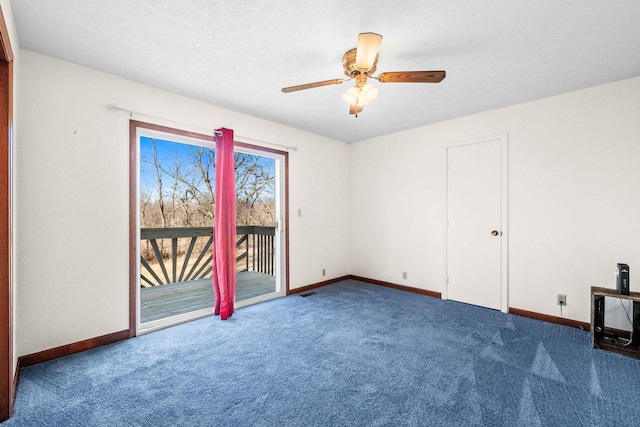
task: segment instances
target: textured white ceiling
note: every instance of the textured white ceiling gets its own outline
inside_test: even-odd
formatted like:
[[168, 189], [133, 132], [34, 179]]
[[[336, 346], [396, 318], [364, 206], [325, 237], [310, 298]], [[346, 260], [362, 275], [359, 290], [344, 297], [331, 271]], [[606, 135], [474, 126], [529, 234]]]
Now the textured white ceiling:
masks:
[[[140, 0], [12, 0], [12, 5], [21, 47], [235, 110], [346, 142], [352, 142], [499, 107], [506, 106], [640, 75], [640, 0], [482, 0], [395, 0], [356, 2], [329, 0], [318, 1]], [[341, 54], [355, 46], [358, 32], [375, 32], [385, 36], [379, 54], [378, 71], [447, 70], [447, 77], [441, 84], [377, 84], [381, 96], [357, 118], [350, 116], [341, 95], [349, 88], [349, 83], [286, 94], [279, 92], [282, 87], [342, 77]]]

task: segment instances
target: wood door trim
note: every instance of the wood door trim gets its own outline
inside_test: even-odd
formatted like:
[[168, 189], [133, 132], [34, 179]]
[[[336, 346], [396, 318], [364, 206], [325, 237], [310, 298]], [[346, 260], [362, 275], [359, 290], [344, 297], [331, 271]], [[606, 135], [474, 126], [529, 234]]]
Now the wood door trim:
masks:
[[0, 59], [6, 62], [12, 62], [14, 58], [8, 30], [6, 24], [1, 8], [0, 11], [0, 48], [1, 50], [0, 55]]
[[138, 203], [137, 196], [137, 164], [138, 160], [137, 151], [137, 140], [136, 136], [137, 132], [138, 122], [130, 120], [129, 163], [129, 330], [129, 338], [135, 337], [137, 333], [137, 244], [137, 207]]
[[0, 323], [1, 327], [0, 340], [0, 421], [4, 421], [12, 415], [15, 392], [15, 369], [13, 359], [13, 306], [12, 243], [13, 239], [12, 220], [12, 179], [13, 117], [13, 53], [4, 16], [0, 8], [0, 249]]

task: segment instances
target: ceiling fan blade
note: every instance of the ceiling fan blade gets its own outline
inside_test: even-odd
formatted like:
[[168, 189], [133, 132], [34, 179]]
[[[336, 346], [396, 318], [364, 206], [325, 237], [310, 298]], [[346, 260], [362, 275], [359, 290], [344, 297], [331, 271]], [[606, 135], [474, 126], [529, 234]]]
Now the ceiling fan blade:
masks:
[[313, 88], [330, 85], [339, 84], [343, 83], [346, 79], [332, 79], [334, 80], [329, 80], [312, 83], [282, 88], [282, 92], [286, 93]]
[[408, 82], [431, 83], [437, 83], [443, 80], [446, 75], [446, 71], [405, 71], [401, 72], [387, 72], [379, 74], [377, 78], [381, 83], [394, 82]]
[[356, 67], [362, 69], [370, 69], [373, 65], [376, 57], [383, 37], [377, 33], [360, 33], [358, 36], [358, 41], [356, 55]]

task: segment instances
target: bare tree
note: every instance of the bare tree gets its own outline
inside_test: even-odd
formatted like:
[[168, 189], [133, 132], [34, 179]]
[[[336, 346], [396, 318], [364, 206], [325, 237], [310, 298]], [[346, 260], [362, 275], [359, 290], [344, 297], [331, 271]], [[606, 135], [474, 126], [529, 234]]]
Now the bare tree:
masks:
[[155, 169], [156, 175], [156, 179], [158, 191], [158, 206], [160, 214], [160, 218], [162, 222], [162, 228], [166, 228], [166, 220], [164, 199], [163, 190], [163, 177], [162, 168], [159, 160], [156, 142], [155, 138], [152, 140], [153, 154], [153, 165]]
[[[211, 225], [214, 216], [215, 200], [215, 151], [205, 147], [194, 146], [185, 157], [185, 151], [170, 153], [171, 163], [167, 157], [159, 156], [156, 141], [152, 140], [153, 160], [141, 160], [152, 165], [155, 175], [156, 188], [144, 192], [145, 207], [141, 212], [144, 227], [182, 227]], [[260, 156], [244, 153], [236, 153], [234, 157], [235, 167], [237, 210], [237, 225], [273, 225], [275, 214], [274, 194], [275, 186], [274, 172]]]

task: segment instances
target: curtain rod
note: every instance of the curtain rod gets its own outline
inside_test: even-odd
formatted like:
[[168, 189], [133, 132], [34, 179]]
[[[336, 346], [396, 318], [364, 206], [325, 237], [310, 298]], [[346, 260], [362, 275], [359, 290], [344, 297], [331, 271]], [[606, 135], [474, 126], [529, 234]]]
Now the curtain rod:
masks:
[[[149, 114], [128, 109], [120, 107], [117, 104], [113, 103], [107, 105], [107, 109], [114, 112], [122, 111], [130, 113], [130, 117], [134, 114], [157, 119], [174, 123], [181, 125], [204, 130], [213, 135], [216, 134], [221, 135], [221, 131], [190, 124], [169, 119]], [[296, 151], [298, 147], [294, 146], [288, 146], [280, 144], [239, 135], [236, 135], [236, 139], [253, 141], [260, 144], [265, 144], [283, 148], [287, 150]]]

